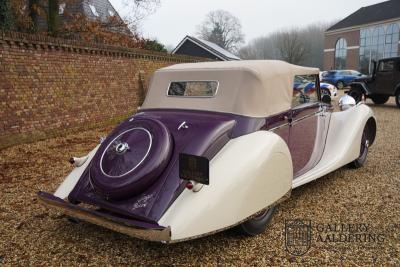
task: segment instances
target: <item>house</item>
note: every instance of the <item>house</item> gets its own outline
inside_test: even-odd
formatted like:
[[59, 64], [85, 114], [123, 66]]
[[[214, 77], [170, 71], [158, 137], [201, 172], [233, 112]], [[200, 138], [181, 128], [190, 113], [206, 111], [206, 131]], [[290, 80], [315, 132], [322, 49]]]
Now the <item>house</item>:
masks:
[[240, 58], [219, 46], [211, 42], [204, 40], [191, 36], [186, 36], [178, 45], [172, 52], [172, 54], [175, 54], [192, 56], [208, 58], [213, 60], [222, 61], [240, 60]]
[[391, 0], [369, 6], [363, 7], [345, 18], [326, 30], [325, 35], [324, 58], [324, 70], [335, 69], [357, 69], [366, 74], [372, 73], [372, 61], [388, 57], [399, 56], [400, 6], [400, 0]]
[[[70, 23], [75, 20], [75, 15], [80, 15], [90, 20], [98, 20], [105, 23], [110, 19], [108, 18], [114, 17], [118, 20], [122, 22], [122, 19], [109, 1], [110, 0], [58, 0], [58, 15], [62, 24], [66, 24]], [[118, 22], [118, 27], [109, 27], [110, 31], [128, 34], [131, 34], [130, 30], [122, 23], [120, 25]], [[37, 16], [37, 23], [40, 30], [45, 30], [46, 32], [48, 26], [46, 16]], [[40, 5], [44, 10], [48, 10], [48, 1], [43, 1], [41, 5]]]

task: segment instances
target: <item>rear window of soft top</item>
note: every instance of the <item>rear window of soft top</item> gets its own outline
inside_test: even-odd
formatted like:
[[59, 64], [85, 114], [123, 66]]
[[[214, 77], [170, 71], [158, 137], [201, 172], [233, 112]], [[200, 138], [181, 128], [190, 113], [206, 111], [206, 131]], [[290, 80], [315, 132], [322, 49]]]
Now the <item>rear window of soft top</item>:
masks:
[[218, 87], [218, 81], [175, 81], [170, 83], [168, 90], [168, 96], [194, 97], [215, 97]]

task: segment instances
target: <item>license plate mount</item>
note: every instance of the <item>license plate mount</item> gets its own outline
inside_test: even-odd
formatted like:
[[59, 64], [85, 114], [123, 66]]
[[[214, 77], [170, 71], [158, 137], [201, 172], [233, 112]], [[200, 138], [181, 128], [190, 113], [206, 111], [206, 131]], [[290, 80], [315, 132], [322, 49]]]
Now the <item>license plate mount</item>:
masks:
[[200, 156], [192, 155], [183, 153], [179, 153], [179, 178], [186, 180], [191, 180], [202, 184], [209, 185], [209, 162], [208, 158]]

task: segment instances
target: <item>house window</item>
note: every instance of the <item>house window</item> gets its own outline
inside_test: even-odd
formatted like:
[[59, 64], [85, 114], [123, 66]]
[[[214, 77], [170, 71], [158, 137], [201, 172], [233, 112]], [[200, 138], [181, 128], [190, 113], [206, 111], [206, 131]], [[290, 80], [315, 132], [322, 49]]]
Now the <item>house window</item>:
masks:
[[60, 15], [64, 14], [65, 8], [66, 7], [66, 3], [61, 3], [59, 6], [59, 13], [58, 11], [59, 15]]
[[90, 4], [89, 6], [93, 15], [97, 17], [99, 16], [99, 15], [95, 7], [95, 6]]
[[345, 39], [344, 38], [340, 38], [337, 42], [335, 48], [335, 69], [345, 69], [346, 67], [347, 48], [347, 43]]
[[360, 37], [359, 64], [359, 68], [361, 72], [367, 74], [371, 72], [369, 71], [372, 52], [372, 33], [370, 29], [361, 29], [360, 33]]
[[361, 29], [360, 34], [359, 67], [361, 72], [367, 74], [372, 72], [373, 65], [371, 61], [377, 61], [382, 58], [389, 57], [397, 56], [398, 54], [399, 30], [399, 26], [396, 24], [391, 24], [386, 27], [384, 26], [380, 26], [368, 28]]
[[399, 32], [399, 26], [396, 24], [390, 24], [387, 29], [385, 38], [385, 42], [384, 57], [394, 57], [398, 55]]
[[376, 60], [378, 60], [384, 57], [385, 39], [385, 30], [383, 26], [379, 26], [373, 30], [372, 37], [372, 46], [375, 53], [373, 53], [373, 58]]

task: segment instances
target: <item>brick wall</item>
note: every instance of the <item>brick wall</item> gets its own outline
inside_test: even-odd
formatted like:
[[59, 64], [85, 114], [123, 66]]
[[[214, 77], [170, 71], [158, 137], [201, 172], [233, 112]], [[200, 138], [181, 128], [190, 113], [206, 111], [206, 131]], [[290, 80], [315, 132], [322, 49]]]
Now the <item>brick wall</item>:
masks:
[[0, 148], [26, 141], [31, 141], [60, 134], [64, 134], [68, 131], [112, 123], [122, 119], [135, 112], [143, 97], [149, 76], [157, 69], [169, 65], [178, 63], [199, 61], [202, 59], [180, 56], [173, 56], [163, 53], [158, 53], [142, 50], [137, 50], [101, 45], [87, 44], [80, 42], [25, 34], [0, 32]]
[[346, 69], [353, 69], [357, 70], [359, 67], [359, 48], [360, 36], [360, 32], [358, 29], [356, 30], [346, 32], [328, 33], [325, 34], [324, 57], [324, 70], [334, 69], [334, 63], [335, 51], [336, 42], [341, 38], [345, 38], [347, 43], [348, 51], [347, 49], [346, 65]]

